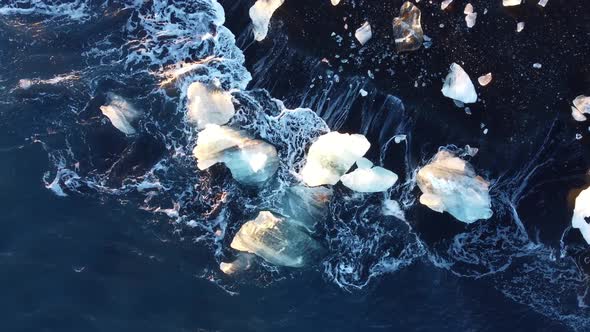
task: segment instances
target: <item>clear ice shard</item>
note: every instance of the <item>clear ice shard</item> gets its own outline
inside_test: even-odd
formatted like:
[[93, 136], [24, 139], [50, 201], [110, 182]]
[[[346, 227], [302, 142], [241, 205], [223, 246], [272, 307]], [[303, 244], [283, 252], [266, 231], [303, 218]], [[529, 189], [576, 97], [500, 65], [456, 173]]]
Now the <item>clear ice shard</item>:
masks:
[[397, 182], [398, 178], [397, 174], [386, 169], [378, 166], [373, 167], [373, 163], [365, 158], [362, 158], [357, 161], [357, 169], [350, 173], [343, 175], [340, 179], [345, 186], [355, 191], [369, 193], [386, 191], [390, 188]]
[[422, 192], [420, 203], [437, 212], [447, 212], [460, 221], [467, 223], [472, 223], [481, 219], [488, 219], [492, 216], [491, 201], [489, 194], [489, 183], [477, 175], [470, 164], [448, 151], [440, 150], [428, 164], [420, 169], [417, 175], [417, 184]]
[[222, 125], [227, 123], [234, 116], [235, 112], [231, 94], [214, 86], [209, 86], [199, 82], [194, 82], [189, 86], [187, 91], [188, 105], [188, 112], [187, 114], [189, 122], [196, 124], [198, 129], [202, 129], [208, 124], [213, 124]]
[[492, 73], [486, 73], [488, 74], [483, 75], [478, 78], [478, 82], [481, 86], [485, 86], [491, 83], [493, 76], [492, 78]]
[[424, 40], [423, 31], [421, 25], [421, 13], [420, 9], [407, 0], [401, 7], [399, 16], [394, 18], [393, 23], [393, 33], [395, 40], [395, 44], [397, 52], [413, 51], [419, 49]]
[[279, 164], [277, 152], [274, 146], [264, 141], [251, 138], [246, 133], [227, 127], [209, 124], [198, 135], [197, 144], [193, 151], [194, 156], [197, 160], [197, 165], [200, 170], [204, 170], [217, 163], [224, 163], [229, 169], [234, 179], [239, 182], [246, 185], [261, 185], [274, 175], [278, 168]]
[[575, 206], [572, 219], [572, 227], [580, 230], [586, 242], [590, 245], [590, 187], [582, 191], [577, 197], [575, 201]]
[[572, 112], [572, 116], [576, 121], [580, 121], [580, 122], [588, 120], [587, 119], [587, 117], [583, 114], [590, 114], [590, 97], [582, 95], [578, 95], [573, 101], [573, 105], [571, 108]]
[[287, 189], [285, 196], [285, 210], [287, 214], [293, 218], [291, 221], [306, 229], [310, 232], [313, 232], [317, 223], [325, 220], [328, 214], [328, 206], [333, 194], [332, 189], [324, 187], [315, 187], [295, 186]]
[[135, 109], [131, 104], [122, 97], [110, 92], [107, 95], [107, 105], [100, 106], [101, 111], [110, 121], [114, 127], [126, 135], [134, 135], [136, 131], [132, 124], [140, 115], [140, 112]]
[[360, 159], [370, 149], [370, 143], [363, 135], [357, 134], [351, 134], [334, 132], [330, 132], [319, 137], [311, 146], [308, 151], [306, 163], [300, 173], [304, 182], [310, 186], [317, 186], [327, 184], [333, 185], [337, 183], [342, 175], [346, 173], [358, 159]]
[[234, 237], [230, 245], [233, 249], [254, 254], [262, 258], [272, 264], [291, 267], [302, 267], [311, 260], [315, 252], [319, 249], [319, 245], [301, 228], [296, 224], [283, 217], [268, 211], [261, 211], [255, 219], [247, 222], [241, 227]]
[[521, 4], [522, 0], [503, 0], [503, 6], [505, 7], [512, 6], [516, 6]]
[[254, 255], [247, 253], [239, 253], [234, 261], [229, 263], [223, 262], [220, 263], [220, 270], [224, 273], [229, 275], [243, 271], [248, 270], [253, 262]]
[[257, 0], [255, 4], [250, 8], [249, 13], [253, 26], [253, 31], [255, 40], [260, 41], [266, 38], [268, 31], [270, 20], [274, 12], [283, 4], [284, 0]]
[[367, 42], [372, 38], [372, 30], [371, 26], [369, 22], [365, 22], [362, 26], [357, 29], [355, 33], [355, 38], [363, 45]]
[[474, 86], [469, 76], [459, 64], [452, 63], [450, 67], [450, 73], [446, 76], [442, 90], [443, 95], [449, 98], [460, 101], [464, 103], [475, 103], [477, 100], [477, 94]]

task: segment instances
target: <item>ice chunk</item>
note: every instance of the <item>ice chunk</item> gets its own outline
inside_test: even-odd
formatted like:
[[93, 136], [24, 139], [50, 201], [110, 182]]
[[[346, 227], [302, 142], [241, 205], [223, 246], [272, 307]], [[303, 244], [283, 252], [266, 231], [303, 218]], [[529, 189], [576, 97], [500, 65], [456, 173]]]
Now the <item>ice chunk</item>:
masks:
[[372, 30], [371, 26], [369, 22], [365, 22], [362, 26], [357, 29], [355, 33], [355, 38], [363, 45], [367, 42], [372, 38]]
[[538, 69], [542, 68], [542, 64], [538, 63], [534, 63], [533, 66], [533, 68]]
[[234, 261], [229, 263], [221, 262], [220, 265], [220, 270], [224, 273], [230, 275], [239, 272], [247, 270], [251, 267], [252, 262], [254, 258], [254, 255], [247, 253], [239, 253]]
[[303, 266], [310, 260], [314, 253], [318, 248], [318, 244], [306, 233], [299, 227], [285, 218], [274, 214], [268, 211], [261, 211], [255, 219], [247, 222], [242, 226], [233, 239], [230, 245], [232, 248], [240, 251], [252, 253], [275, 265], [294, 267], [299, 267]]
[[443, 95], [449, 98], [460, 101], [464, 103], [475, 103], [477, 100], [477, 94], [470, 78], [460, 65], [452, 63], [450, 67], [450, 71], [445, 80], [442, 90]]
[[397, 52], [412, 51], [419, 49], [423, 42], [424, 38], [420, 20], [421, 20], [421, 13], [420, 9], [407, 0], [401, 7], [399, 16], [394, 18], [393, 23], [393, 32]]
[[507, 7], [510, 6], [516, 6], [521, 4], [522, 0], [503, 0], [503, 6]]
[[370, 143], [363, 135], [355, 134], [344, 134], [336, 132], [330, 132], [319, 137], [311, 146], [308, 152], [306, 163], [301, 171], [301, 175], [305, 183], [310, 186], [317, 186], [327, 184], [335, 184], [339, 181], [340, 177], [346, 173], [354, 163], [366, 153], [370, 147]]
[[478, 79], [478, 83], [482, 86], [485, 86], [492, 82], [492, 73], [488, 73], [484, 75], [479, 77]]
[[235, 114], [235, 109], [232, 100], [231, 94], [212, 86], [208, 86], [200, 82], [193, 82], [188, 88], [187, 94], [188, 102], [188, 117], [189, 121], [197, 125], [198, 129], [202, 129], [208, 124], [215, 124], [222, 125], [227, 123]]
[[317, 222], [322, 221], [327, 217], [328, 212], [328, 205], [332, 197], [333, 193], [332, 189], [321, 187], [314, 187], [296, 186], [288, 189], [285, 196], [286, 200], [286, 211], [293, 218], [291, 221], [307, 229], [308, 231], [313, 232], [314, 229]]
[[359, 93], [362, 97], [366, 97], [368, 94], [368, 92], [366, 90], [362, 89], [361, 90], [360, 88]]
[[339, 4], [341, 0], [331, 0], [332, 5], [335, 6]]
[[547, 4], [549, 0], [540, 0], [538, 4], [543, 7], [545, 7]]
[[405, 221], [405, 215], [398, 202], [394, 200], [393, 200], [388, 199], [383, 201], [382, 210], [383, 215], [388, 216], [393, 216], [401, 220]]
[[263, 40], [266, 36], [268, 32], [268, 27], [272, 16], [275, 11], [283, 4], [284, 0], [257, 0], [255, 4], [251, 7], [249, 11], [249, 15], [253, 24], [253, 31], [255, 40], [259, 41]]
[[477, 14], [474, 10], [473, 6], [469, 2], [465, 7], [464, 12], [465, 16], [465, 20], [468, 28], [472, 28], [475, 24], [476, 22]]
[[587, 121], [587, 117], [583, 114], [590, 114], [590, 97], [582, 95], [580, 95], [575, 98], [573, 102], [573, 106], [571, 107], [572, 113], [572, 117], [577, 121]]
[[438, 212], [447, 212], [460, 221], [467, 223], [472, 223], [481, 219], [488, 219], [492, 216], [491, 203], [488, 189], [489, 183], [475, 173], [470, 164], [447, 151], [441, 150], [435, 156], [431, 162], [419, 170], [417, 177], [417, 183], [422, 192], [419, 202]]
[[390, 188], [397, 182], [398, 175], [384, 168], [378, 166], [372, 167], [364, 163], [360, 164], [356, 163], [359, 167], [352, 172], [344, 175], [341, 178], [342, 183], [347, 187], [355, 191], [369, 193], [386, 191]]
[[525, 22], [519, 22], [517, 23], [517, 27], [516, 31], [518, 32], [520, 32], [524, 29], [525, 25]]
[[454, 0], [445, 0], [441, 2], [441, 10], [445, 10], [453, 1]]
[[136, 129], [131, 124], [140, 116], [140, 112], [135, 109], [131, 104], [122, 97], [110, 92], [107, 95], [107, 104], [100, 107], [101, 112], [107, 117], [115, 128], [127, 135], [132, 135], [136, 133]]
[[572, 219], [572, 227], [579, 229], [587, 243], [590, 244], [590, 223], [589, 225], [590, 217], [590, 187], [582, 191], [577, 197], [575, 201], [575, 206]]
[[279, 162], [275, 147], [268, 143], [261, 140], [253, 139], [243, 132], [228, 127], [224, 127], [216, 125], [207, 125], [204, 130], [199, 133], [196, 146], [193, 151], [193, 153], [197, 160], [197, 165], [199, 169], [204, 170], [217, 163], [224, 163], [230, 170], [234, 179], [243, 184], [250, 185], [258, 185], [262, 184], [275, 174], [278, 168]]

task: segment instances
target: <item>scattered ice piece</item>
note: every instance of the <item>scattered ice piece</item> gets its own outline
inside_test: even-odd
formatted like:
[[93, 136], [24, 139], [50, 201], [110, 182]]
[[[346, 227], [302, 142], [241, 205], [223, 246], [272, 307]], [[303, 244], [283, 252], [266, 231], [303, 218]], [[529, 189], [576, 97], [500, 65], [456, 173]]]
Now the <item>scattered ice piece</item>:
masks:
[[519, 22], [517, 23], [517, 27], [516, 31], [518, 32], [520, 32], [524, 29], [525, 25], [525, 22]]
[[534, 63], [533, 66], [533, 68], [538, 69], [542, 68], [542, 65], [539, 63]]
[[581, 140], [583, 137], [580, 133], [576, 133], [575, 137], [576, 139], [577, 140]]
[[503, 6], [505, 7], [512, 6], [516, 6], [521, 4], [522, 0], [503, 0]]
[[255, 4], [251, 7], [249, 11], [249, 15], [253, 24], [253, 31], [255, 40], [259, 41], [264, 40], [268, 32], [269, 23], [272, 16], [275, 11], [283, 4], [284, 0], [257, 0]]
[[428, 35], [423, 35], [424, 43], [423, 41], [423, 46], [427, 49], [431, 47], [433, 43], [431, 37], [427, 36]]
[[328, 207], [329, 204], [333, 195], [333, 190], [325, 187], [315, 187], [295, 186], [287, 189], [285, 195], [285, 203], [287, 214], [295, 219], [290, 219], [290, 221], [295, 223], [311, 232], [313, 232], [317, 222], [325, 220], [329, 212]]
[[115, 128], [127, 135], [134, 135], [136, 131], [132, 124], [140, 115], [140, 112], [135, 109], [130, 103], [120, 96], [109, 92], [107, 95], [107, 105], [100, 106], [100, 109], [103, 115], [107, 117]]
[[355, 33], [355, 38], [363, 45], [367, 42], [372, 38], [372, 30], [371, 26], [369, 22], [365, 22], [362, 26], [357, 29]]
[[406, 221], [404, 212], [401, 208], [398, 202], [394, 200], [387, 199], [383, 201], [382, 210], [382, 214], [386, 216], [393, 216], [401, 220]]
[[483, 131], [483, 134], [486, 135], [487, 135], [487, 134], [489, 131], [488, 127], [487, 129], [486, 127]]
[[366, 90], [362, 89], [360, 89], [359, 92], [362, 97], [366, 97], [368, 94], [368, 92]]
[[471, 115], [472, 113], [470, 108], [469, 107], [465, 107], [464, 111], [465, 111], [466, 114]]
[[268, 211], [261, 211], [255, 219], [247, 222], [241, 227], [233, 239], [230, 245], [233, 249], [240, 251], [252, 253], [262, 258], [272, 264], [293, 267], [302, 267], [308, 262], [312, 255], [319, 247], [317, 243], [306, 233], [294, 223], [291, 222], [284, 217], [276, 215]]
[[239, 182], [246, 185], [258, 185], [262, 184], [275, 174], [278, 168], [279, 162], [275, 147], [268, 143], [261, 140], [253, 139], [243, 132], [228, 127], [224, 127], [217, 125], [211, 124], [206, 126], [204, 130], [199, 133], [196, 146], [192, 152], [197, 160], [197, 165], [200, 170], [204, 170], [217, 163], [224, 163], [229, 169], [234, 179]]
[[492, 73], [490, 72], [478, 78], [478, 82], [481, 86], [485, 86], [492, 82]]
[[222, 125], [227, 123], [235, 115], [235, 109], [232, 100], [231, 94], [213, 86], [208, 86], [200, 82], [193, 82], [188, 88], [187, 94], [188, 102], [188, 111], [187, 116], [189, 121], [197, 125], [198, 129], [202, 129], [208, 124], [213, 124]]
[[571, 108], [572, 112], [572, 116], [576, 121], [580, 121], [580, 122], [588, 120], [587, 119], [587, 117], [583, 114], [590, 114], [590, 96], [580, 95], [573, 100], [573, 105]]
[[445, 10], [453, 1], [454, 0], [445, 0], [441, 2], [441, 10]]
[[465, 16], [465, 18], [466, 24], [468, 28], [472, 28], [476, 23], [477, 13], [470, 13]]
[[462, 108], [466, 105], [462, 102], [457, 100], [453, 100], [453, 101], [455, 105], [456, 106], [460, 108]]
[[239, 253], [234, 261], [229, 263], [221, 262], [220, 265], [220, 270], [224, 273], [228, 275], [247, 270], [251, 267], [252, 261], [254, 259], [254, 255], [247, 253]]
[[370, 147], [370, 143], [363, 135], [357, 134], [350, 134], [334, 132], [330, 132], [321, 136], [313, 143], [309, 149], [305, 166], [301, 169], [301, 175], [305, 183], [310, 186], [317, 186], [327, 184], [333, 185], [337, 183], [342, 175], [346, 173], [354, 163], [366, 153]]
[[18, 83], [18, 87], [21, 89], [26, 90], [30, 88], [33, 84], [33, 83], [34, 82], [29, 79], [20, 79]]
[[447, 212], [460, 221], [467, 223], [472, 223], [481, 219], [488, 219], [492, 216], [491, 201], [489, 194], [489, 183], [475, 173], [471, 165], [464, 160], [457, 157], [449, 151], [441, 150], [436, 154], [431, 162], [419, 170], [417, 177], [417, 183], [422, 192], [420, 203], [437, 212]]
[[407, 0], [401, 7], [399, 16], [394, 18], [393, 23], [393, 32], [397, 52], [412, 51], [419, 49], [423, 42], [423, 31], [421, 25], [421, 13], [420, 9]]
[[386, 191], [390, 188], [398, 181], [398, 175], [384, 168], [377, 166], [373, 167], [372, 162], [362, 157], [357, 163], [358, 168], [352, 172], [344, 175], [340, 179], [345, 186], [355, 191], [369, 193]]
[[337, 6], [340, 2], [342, 0], [331, 0], [331, 2], [333, 6]]
[[395, 143], [398, 144], [407, 139], [407, 135], [403, 135], [404, 134], [400, 135], [395, 135], [394, 138]]
[[538, 4], [542, 7], [545, 7], [547, 4], [549, 0], [540, 0]]
[[582, 191], [577, 197], [575, 201], [575, 206], [572, 219], [572, 227], [580, 230], [586, 242], [590, 245], [590, 225], [588, 221], [587, 221], [590, 217], [590, 187]]
[[474, 9], [471, 3], [469, 3], [465, 6], [464, 10], [464, 14], [469, 14], [474, 13]]
[[477, 94], [473, 84], [467, 73], [463, 69], [459, 64], [452, 63], [450, 67], [450, 71], [445, 80], [442, 90], [443, 95], [449, 98], [460, 101], [464, 103], [475, 103], [477, 100]]

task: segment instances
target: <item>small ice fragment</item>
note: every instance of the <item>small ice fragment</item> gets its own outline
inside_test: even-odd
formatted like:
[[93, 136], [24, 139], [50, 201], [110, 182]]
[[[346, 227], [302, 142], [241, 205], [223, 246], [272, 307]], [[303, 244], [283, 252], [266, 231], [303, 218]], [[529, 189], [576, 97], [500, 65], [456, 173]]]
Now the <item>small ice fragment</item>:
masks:
[[126, 135], [134, 135], [136, 131], [132, 124], [140, 115], [140, 112], [135, 109], [130, 103], [123, 98], [115, 94], [109, 92], [107, 95], [107, 105], [100, 106], [101, 112], [109, 119], [113, 126]]
[[368, 92], [366, 90], [362, 89], [361, 90], [360, 88], [359, 93], [362, 97], [366, 97], [368, 94]]
[[583, 137], [580, 133], [576, 133], [575, 137], [576, 139], [577, 140], [581, 140]]
[[520, 32], [524, 29], [525, 25], [525, 22], [519, 22], [517, 23], [517, 27], [516, 31], [518, 32]]
[[357, 161], [358, 168], [352, 172], [344, 175], [340, 179], [345, 186], [355, 191], [369, 193], [386, 191], [390, 188], [398, 181], [398, 175], [384, 168], [378, 166], [372, 167], [372, 163], [366, 159], [363, 161]]
[[30, 88], [33, 84], [33, 82], [29, 79], [20, 79], [18, 83], [19, 88], [25, 90]]
[[476, 23], [477, 13], [470, 13], [465, 16], [465, 18], [466, 24], [468, 28], [472, 28]]
[[466, 114], [471, 115], [472, 113], [470, 108], [469, 107], [465, 107], [464, 111], [465, 111]]
[[254, 255], [247, 253], [239, 253], [234, 261], [229, 263], [221, 262], [220, 265], [220, 270], [224, 273], [228, 275], [247, 270], [251, 267], [251, 265]]
[[503, 0], [503, 6], [505, 7], [512, 6], [516, 6], [521, 4], [522, 0]]
[[398, 144], [407, 139], [407, 135], [395, 135], [394, 138], [395, 143]]
[[420, 9], [407, 0], [401, 7], [399, 16], [394, 18], [393, 23], [393, 33], [395, 40], [395, 44], [397, 52], [413, 51], [419, 49], [423, 42], [423, 31], [421, 25], [421, 13]]
[[578, 229], [579, 229], [587, 243], [590, 244], [590, 225], [587, 220], [590, 216], [590, 187], [582, 191], [577, 197], [575, 201], [575, 206], [572, 219], [572, 227]]
[[534, 63], [533, 66], [533, 68], [538, 69], [542, 68], [542, 65], [539, 63]]
[[545, 7], [547, 4], [549, 0], [540, 0], [538, 4], [542, 7]]
[[478, 82], [481, 86], [485, 86], [489, 84], [492, 80], [492, 73], [490, 72], [478, 78]]
[[363, 45], [367, 42], [372, 38], [372, 30], [371, 26], [369, 22], [365, 22], [362, 26], [357, 29], [355, 33], [355, 38]]
[[383, 201], [382, 210], [382, 214], [386, 216], [393, 216], [401, 220], [405, 221], [405, 215], [398, 202], [394, 200], [387, 199]]
[[453, 101], [455, 105], [456, 106], [460, 108], [462, 108], [466, 105], [462, 102], [457, 100], [453, 100]]
[[454, 0], [445, 0], [441, 2], [441, 10], [445, 10], [453, 1]]
[[310, 186], [317, 186], [327, 184], [333, 185], [337, 183], [342, 175], [346, 173], [358, 159], [360, 159], [370, 149], [370, 143], [363, 135], [357, 134], [350, 134], [334, 132], [330, 132], [321, 136], [313, 143], [309, 149], [305, 166], [301, 169], [301, 175], [305, 183]]
[[445, 150], [440, 150], [428, 164], [420, 169], [417, 175], [417, 183], [422, 193], [420, 203], [437, 212], [447, 212], [460, 221], [467, 223], [472, 223], [481, 219], [488, 219], [492, 216], [491, 201], [489, 194], [489, 183], [476, 174], [472, 166], [464, 160]]
[[446, 78], [442, 89], [441, 90], [444, 96], [465, 103], [475, 103], [477, 100], [477, 94], [469, 75], [465, 72], [461, 66], [453, 62], [450, 67], [450, 71]]
[[474, 9], [471, 3], [469, 3], [465, 6], [464, 10], [464, 14], [469, 14], [474, 13]]
[[283, 4], [284, 0], [257, 0], [255, 4], [249, 9], [249, 15], [251, 19], [253, 26], [253, 30], [254, 36], [256, 41], [260, 41], [264, 39], [268, 33], [268, 29], [271, 17], [276, 10]]
[[580, 95], [573, 100], [573, 106], [571, 107], [572, 111], [572, 117], [577, 121], [586, 121], [587, 117], [583, 114], [590, 114], [590, 96]]
[[488, 128], [486, 128], [483, 130], [483, 134], [486, 135], [487, 135], [488, 131], [489, 131]]
[[331, 2], [333, 6], [337, 6], [340, 2], [342, 0], [331, 0]]

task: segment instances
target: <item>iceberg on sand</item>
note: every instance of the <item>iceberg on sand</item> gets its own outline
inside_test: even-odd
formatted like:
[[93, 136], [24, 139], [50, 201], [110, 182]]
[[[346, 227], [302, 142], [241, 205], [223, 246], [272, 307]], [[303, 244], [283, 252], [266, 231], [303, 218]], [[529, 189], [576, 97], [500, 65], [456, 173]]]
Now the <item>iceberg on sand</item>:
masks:
[[196, 146], [192, 152], [197, 160], [197, 165], [200, 170], [206, 169], [217, 163], [224, 163], [229, 169], [234, 179], [243, 184], [248, 185], [261, 185], [274, 175], [279, 166], [279, 162], [276, 148], [272, 145], [264, 141], [251, 138], [245, 133], [228, 127], [224, 127], [217, 125], [207, 125], [204, 130], [199, 133]]
[[188, 104], [188, 111], [187, 116], [189, 121], [197, 125], [198, 129], [202, 129], [208, 124], [213, 124], [222, 125], [227, 123], [235, 115], [235, 109], [232, 100], [231, 94], [216, 87], [206, 85], [200, 82], [193, 82], [188, 88], [187, 94]]
[[388, 190], [398, 181], [398, 175], [384, 168], [377, 166], [373, 167], [373, 163], [366, 158], [362, 158], [357, 161], [358, 168], [352, 172], [344, 175], [341, 178], [342, 183], [347, 187], [355, 191], [360, 192], [372, 193], [373, 192], [382, 192]]
[[464, 160], [457, 157], [450, 151], [440, 150], [430, 163], [420, 169], [417, 175], [417, 184], [422, 192], [420, 203], [437, 212], [447, 212], [460, 221], [467, 223], [472, 223], [481, 219], [488, 219], [492, 216], [491, 201], [489, 194], [489, 183], [475, 173], [471, 165]]
[[424, 40], [424, 36], [420, 21], [421, 19], [421, 13], [420, 9], [407, 0], [401, 7], [399, 16], [394, 18], [393, 23], [393, 33], [395, 40], [395, 44], [397, 52], [412, 51], [419, 49]]
[[249, 15], [253, 24], [253, 30], [254, 36], [256, 41], [262, 41], [266, 36], [268, 32], [269, 23], [272, 16], [275, 11], [283, 4], [284, 0], [257, 0], [255, 4], [251, 7], [249, 11]]
[[230, 246], [236, 250], [255, 254], [272, 264], [291, 267], [302, 267], [313, 257], [313, 253], [319, 248], [318, 244], [305, 232], [296, 224], [281, 216], [276, 215], [268, 211], [261, 211], [255, 219], [247, 222], [241, 227], [233, 239]]
[[450, 67], [450, 71], [446, 77], [443, 85], [442, 92], [444, 96], [465, 103], [475, 103], [477, 100], [477, 94], [474, 86], [469, 76], [459, 64], [452, 63]]
[[305, 183], [310, 186], [317, 186], [327, 184], [333, 185], [337, 183], [342, 175], [346, 173], [358, 159], [359, 159], [370, 149], [370, 143], [363, 135], [355, 134], [344, 134], [336, 132], [331, 132], [321, 136], [313, 143], [309, 149], [305, 166], [301, 169], [301, 175]]

